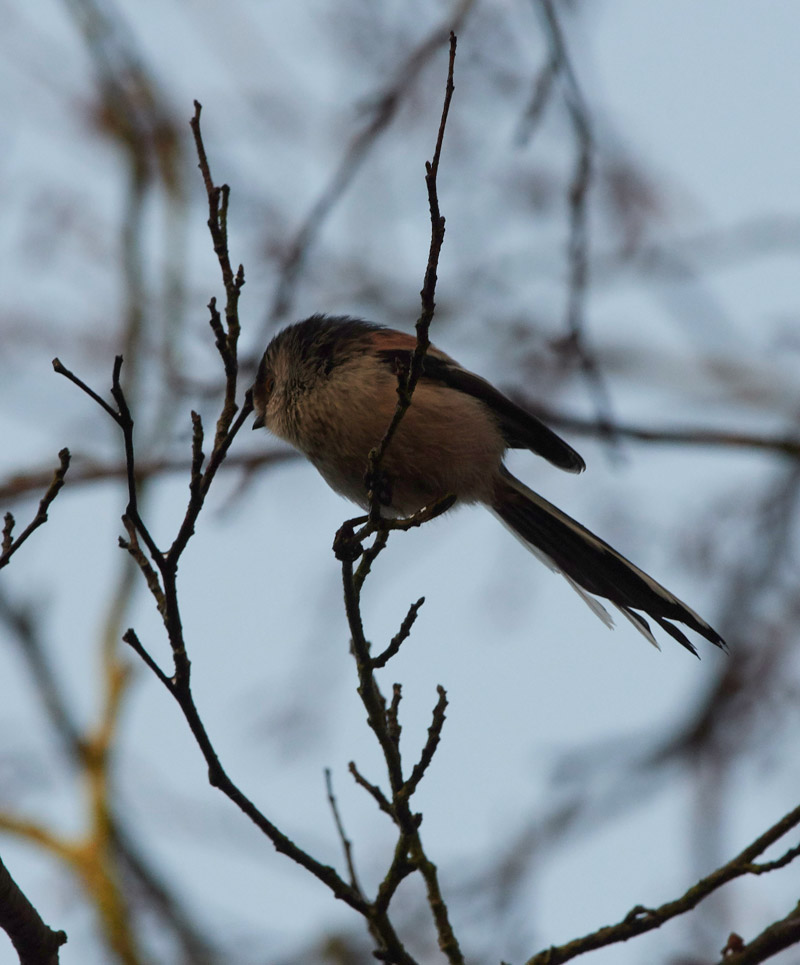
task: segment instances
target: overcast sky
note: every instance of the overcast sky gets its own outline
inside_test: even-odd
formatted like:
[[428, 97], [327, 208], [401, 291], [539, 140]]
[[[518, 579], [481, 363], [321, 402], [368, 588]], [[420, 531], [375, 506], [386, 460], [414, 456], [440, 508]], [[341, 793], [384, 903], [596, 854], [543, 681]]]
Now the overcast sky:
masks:
[[[487, 512], [470, 508], [392, 541], [365, 590], [364, 621], [373, 642], [390, 640], [413, 599], [427, 597], [413, 634], [381, 682], [404, 682], [403, 718], [409, 755], [422, 743], [440, 682], [451, 697], [444, 740], [419, 797], [424, 835], [447, 887], [457, 888], [493, 846], [552, 802], [551, 764], [560, 751], [607, 740], [608, 765], [596, 774], [601, 786], [616, 780], [614, 749], [674, 725], [712, 682], [724, 657], [705, 646], [699, 663], [667, 639], [659, 655], [626, 623], [609, 633], [565, 584], [526, 553]], [[383, 775], [357, 700], [332, 536], [352, 509], [326, 488], [311, 467], [296, 459], [267, 472], [236, 501], [234, 482], [221, 480], [182, 565], [180, 584], [197, 701], [229, 772], [278, 824], [323, 861], [342, 865], [324, 790], [323, 767], [329, 767], [364, 878], [374, 886], [392, 848], [391, 829], [346, 772], [351, 758], [378, 782]], [[4, 205], [0, 477], [53, 462], [60, 446], [107, 455], [121, 451], [109, 419], [48, 367], [56, 354], [105, 392], [119, 344], [121, 283], [109, 245], [123, 212], [120, 155], [90, 129], [93, 73], [73, 21], [59, 2], [3, 3], [0, 128]], [[680, 248], [757, 219], [797, 219], [800, 6], [793, 2], [601, 0], [566, 22], [567, 41], [604, 150], [627, 154], [661, 186], [656, 238]], [[354, 14], [352, 43], [334, 4], [285, 2], [218, 4], [127, 1], [118, 4], [137, 46], [181, 117], [199, 100], [215, 176], [232, 184], [233, 256], [249, 273], [242, 301], [245, 350], [257, 351], [276, 277], [268, 246], [292, 234], [340, 158], [375, 83], [436, 25], [442, 9], [387, 7], [383, 35], [371, 43], [369, 13]], [[508, 193], [529, 165], [543, 171], [569, 163], [562, 126], [551, 117], [525, 155], [513, 155], [513, 122], [526, 100], [490, 61], [507, 42], [510, 62], [539, 65], [544, 51], [528, 3], [485, 3], [459, 36], [454, 116], [439, 175], [448, 230], [437, 292], [446, 324], [438, 343], [502, 384], [520, 385], [523, 349], [489, 326], [491, 299], [507, 299], [519, 315], [546, 315], [555, 337], [562, 326], [564, 217], [557, 207], [544, 212], [554, 230], [531, 241]], [[592, 287], [586, 310], [619, 421], [775, 428], [797, 407], [797, 230], [793, 245], [750, 260], [712, 263], [697, 290], [642, 281], [633, 269]], [[283, 963], [319, 928], [351, 925], [353, 915], [279, 855], [211, 788], [182, 718], [154, 677], [138, 666], [121, 728], [117, 775], [132, 824], [210, 931], [242, 938], [241, 962]], [[748, 453], [630, 447], [614, 460], [597, 441], [574, 440], [590, 468], [570, 479], [528, 455], [514, 454], [512, 470], [635, 559], [724, 632], [720, 585], [685, 549], [720, 505], [765, 480], [771, 467]], [[351, 266], [387, 285], [392, 324], [413, 325], [428, 246], [423, 167], [434, 141], [447, 58], [443, 49], [403, 112], [397, 136], [387, 135], [324, 229], [296, 299], [295, 311], [369, 312], [377, 302]], [[581, 836], [521, 885], [531, 909], [493, 949], [511, 961], [680, 894], [707, 869], [689, 834], [696, 803], [688, 776], [677, 769], [643, 807], [627, 810], [595, 837]], [[61, 495], [47, 524], [1, 577], [14, 592], [39, 599], [55, 662], [81, 720], [93, 720], [98, 694], [95, 653], [107, 595], [117, 578], [122, 490], [110, 484]], [[10, 807], [78, 832], [83, 798], [58, 758], [11, 646], [0, 648], [0, 718]], [[70, 878], [25, 846], [4, 836], [2, 857], [50, 923], [70, 933], [61, 961], [93, 965], [107, 960]], [[198, 204], [186, 222], [191, 330], [184, 355], [204, 378], [213, 370], [204, 303], [221, 288]], [[725, 860], [796, 803], [797, 768], [745, 777], [748, 789], [720, 844]], [[655, 962], [688, 946], [688, 934], [676, 927], [593, 956], [593, 965]], [[148, 503], [162, 540], [175, 531], [185, 503], [186, 481], [173, 476]], [[758, 904], [736, 921], [748, 935], [788, 908], [778, 885], [759, 883]], [[151, 601], [141, 592], [127, 620], [167, 666], [167, 650]], [[162, 197], [147, 212], [151, 281], [169, 247]], [[755, 387], [738, 409], [706, 362], [741, 367], [741, 385]], [[555, 399], [568, 412], [592, 414], [592, 397], [578, 376]], [[471, 311], [462, 280], [480, 270], [491, 293]], [[626, 359], [650, 348], [648, 379], [631, 381]], [[455, 926], [476, 941], [482, 927], [454, 900]], [[173, 444], [188, 452], [188, 407]], [[241, 450], [272, 443], [248, 430]], [[492, 17], [500, 13], [497, 37], [485, 44]], [[16, 960], [0, 939], [0, 965]]]

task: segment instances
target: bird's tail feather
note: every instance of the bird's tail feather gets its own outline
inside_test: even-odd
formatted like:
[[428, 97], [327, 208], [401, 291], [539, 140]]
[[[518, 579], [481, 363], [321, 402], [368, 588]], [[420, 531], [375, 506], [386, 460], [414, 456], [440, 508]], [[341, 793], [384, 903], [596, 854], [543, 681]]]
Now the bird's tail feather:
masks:
[[622, 612], [653, 645], [659, 647], [647, 621], [637, 611], [645, 612], [664, 630], [690, 651], [697, 655], [694, 645], [671, 621], [682, 623], [722, 649], [728, 649], [720, 635], [693, 610], [594, 534], [523, 484], [504, 468], [497, 484], [492, 510], [547, 567], [562, 574], [590, 607], [610, 627], [614, 621], [596, 597], [607, 599]]

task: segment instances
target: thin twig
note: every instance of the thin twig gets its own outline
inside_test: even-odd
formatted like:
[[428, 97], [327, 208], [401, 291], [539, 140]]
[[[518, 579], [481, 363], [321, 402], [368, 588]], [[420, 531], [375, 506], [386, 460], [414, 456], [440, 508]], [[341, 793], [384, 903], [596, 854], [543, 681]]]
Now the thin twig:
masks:
[[409, 636], [417, 617], [419, 611], [426, 599], [422, 597], [411, 605], [407, 614], [401, 625], [400, 629], [382, 653], [372, 659], [372, 665], [373, 669], [378, 669], [384, 667], [392, 657], [398, 653], [402, 645]]
[[120, 425], [120, 415], [100, 396], [78, 377], [64, 366], [57, 357], [52, 360], [52, 365], [55, 372], [65, 377], [76, 385], [106, 411], [110, 417]]
[[386, 702], [378, 686], [371, 668], [370, 647], [365, 635], [359, 607], [359, 599], [354, 585], [352, 561], [344, 560], [342, 564], [343, 582], [346, 614], [351, 633], [352, 648], [355, 657], [359, 683], [358, 692], [367, 712], [367, 722], [374, 733], [381, 747], [386, 764], [392, 793], [396, 794], [403, 785], [402, 768], [399, 750], [388, 733], [386, 725]]
[[160, 567], [163, 562], [163, 555], [141, 518], [138, 507], [138, 489], [135, 468], [134, 443], [134, 421], [127, 402], [120, 378], [123, 361], [122, 355], [117, 355], [115, 359], [112, 376], [112, 395], [117, 405], [117, 421], [123, 433], [128, 494], [128, 503], [125, 514], [130, 519], [138, 534], [145, 544], [154, 562]]
[[747, 869], [749, 873], [756, 875], [767, 873], [783, 868], [800, 855], [800, 845], [791, 848], [782, 856], [778, 859], [772, 861], [759, 863], [751, 863]]
[[0, 549], [0, 569], [7, 565], [12, 555], [19, 549], [35, 530], [44, 524], [48, 518], [48, 509], [58, 494], [64, 483], [64, 479], [70, 464], [70, 451], [65, 447], [59, 453], [59, 465], [55, 471], [49, 486], [39, 503], [36, 514], [33, 519], [17, 538], [13, 538], [13, 531], [15, 523], [14, 517], [10, 512], [5, 514]]
[[230, 195], [230, 187], [226, 184], [215, 186], [211, 173], [200, 127], [201, 104], [194, 100], [195, 112], [190, 122], [209, 205], [208, 225], [216, 255], [219, 263], [226, 295], [225, 316], [225, 330], [222, 326], [215, 298], [209, 303], [210, 323], [215, 335], [215, 343], [222, 359], [226, 377], [225, 400], [216, 426], [215, 447], [221, 445], [227, 434], [237, 409], [236, 396], [238, 368], [237, 349], [240, 327], [238, 316], [238, 307], [241, 291], [245, 283], [244, 269], [241, 263], [234, 274], [229, 253], [227, 223]]
[[170, 678], [158, 666], [141, 643], [133, 630], [129, 629], [122, 638], [135, 650], [176, 700], [206, 761], [209, 783], [228, 797], [270, 840], [277, 851], [288, 856], [328, 886], [335, 896], [363, 914], [367, 912], [367, 904], [356, 888], [342, 880], [334, 869], [321, 863], [312, 857], [278, 829], [232, 781], [221, 763], [196, 707], [190, 686], [188, 673], [189, 663], [185, 655], [181, 671]]
[[534, 83], [532, 95], [528, 105], [520, 121], [515, 139], [518, 145], [522, 146], [530, 141], [543, 116], [553, 90], [558, 68], [551, 51], [545, 64], [540, 70]]
[[379, 886], [374, 903], [376, 909], [385, 913], [389, 909], [390, 902], [402, 881], [417, 870], [414, 864], [408, 858], [409, 840], [401, 833], [396, 844], [393, 859], [387, 872]]
[[455, 34], [451, 31], [450, 40], [448, 72], [443, 107], [432, 161], [426, 163], [426, 184], [428, 196], [431, 226], [431, 236], [428, 258], [421, 293], [421, 313], [416, 323], [417, 340], [408, 371], [398, 373], [398, 402], [391, 421], [381, 441], [369, 454], [367, 477], [370, 483], [370, 517], [373, 521], [380, 517], [380, 475], [382, 460], [400, 423], [411, 404], [414, 390], [422, 373], [425, 355], [430, 344], [429, 331], [435, 310], [435, 293], [439, 258], [445, 234], [445, 220], [441, 213], [438, 200], [437, 179], [447, 119], [454, 89], [454, 68], [457, 42]]
[[400, 750], [400, 740], [402, 732], [402, 728], [399, 718], [399, 710], [402, 697], [402, 684], [395, 682], [392, 688], [392, 699], [386, 711], [386, 730], [389, 737], [397, 748]]
[[131, 518], [126, 513], [122, 518], [122, 522], [129, 537], [128, 541], [119, 537], [119, 545], [129, 553], [144, 576], [149, 590], [154, 598], [159, 612], [164, 616], [166, 604], [163, 588], [158, 575], [143, 552], [139, 543], [137, 527]]
[[327, 795], [336, 827], [342, 846], [348, 871], [350, 883], [359, 894], [363, 893], [358, 881], [353, 858], [352, 843], [346, 834], [333, 790], [331, 770], [325, 767], [325, 778]]
[[406, 782], [405, 793], [409, 796], [413, 794], [431, 763], [439, 742], [445, 720], [445, 713], [448, 703], [445, 689], [440, 684], [437, 688], [439, 699], [434, 709], [432, 722], [428, 730], [428, 738], [424, 746], [419, 760]]
[[357, 570], [354, 575], [354, 581], [357, 593], [360, 593], [364, 582], [370, 571], [373, 563], [378, 556], [383, 550], [387, 544], [389, 535], [389, 529], [379, 529], [372, 544], [365, 549]]
[[174, 680], [167, 676], [140, 642], [138, 636], [132, 628], [129, 628], [123, 635], [122, 639], [144, 662], [167, 689], [172, 692], [174, 687]]
[[393, 816], [392, 806], [387, 798], [378, 786], [368, 781], [359, 771], [355, 763], [351, 761], [348, 766], [348, 768], [356, 783], [367, 791], [371, 795], [378, 805], [381, 810], [389, 816]]

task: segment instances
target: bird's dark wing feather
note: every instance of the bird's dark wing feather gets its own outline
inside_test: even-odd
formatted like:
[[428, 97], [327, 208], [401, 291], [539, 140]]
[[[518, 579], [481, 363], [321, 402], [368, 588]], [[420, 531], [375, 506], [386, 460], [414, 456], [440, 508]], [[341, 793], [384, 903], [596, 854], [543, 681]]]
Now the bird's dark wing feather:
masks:
[[[446, 355], [431, 349], [425, 356], [423, 366], [423, 378], [443, 384], [480, 400], [491, 410], [497, 420], [505, 441], [510, 448], [526, 448], [541, 456], [558, 467], [570, 472], [578, 473], [585, 469], [585, 462], [575, 450], [537, 418], [514, 403], [484, 379], [462, 368]], [[399, 364], [407, 371], [412, 353], [404, 349], [392, 348], [378, 352], [385, 362], [396, 368]]]

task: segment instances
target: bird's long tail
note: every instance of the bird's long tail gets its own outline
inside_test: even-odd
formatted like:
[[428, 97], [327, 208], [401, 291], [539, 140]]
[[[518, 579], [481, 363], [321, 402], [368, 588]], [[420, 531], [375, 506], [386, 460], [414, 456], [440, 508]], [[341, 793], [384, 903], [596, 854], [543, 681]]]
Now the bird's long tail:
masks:
[[637, 611], [645, 612], [664, 630], [695, 655], [697, 651], [685, 634], [669, 621], [682, 623], [722, 649], [728, 649], [720, 635], [693, 610], [589, 530], [524, 485], [503, 467], [495, 492], [493, 511], [531, 551], [551, 569], [562, 574], [596, 614], [609, 626], [614, 626], [611, 617], [596, 597], [605, 598], [617, 607], [654, 646], [659, 647], [648, 623]]

